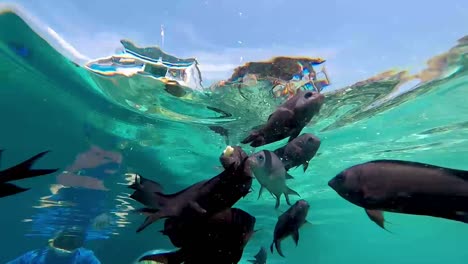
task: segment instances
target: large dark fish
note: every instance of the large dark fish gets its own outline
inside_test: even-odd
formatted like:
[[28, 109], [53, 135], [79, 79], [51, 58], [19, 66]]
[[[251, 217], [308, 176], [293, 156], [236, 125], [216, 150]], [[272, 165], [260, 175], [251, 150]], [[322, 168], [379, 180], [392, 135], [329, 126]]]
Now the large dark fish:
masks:
[[253, 179], [249, 168], [245, 164], [244, 160], [241, 165], [237, 167], [233, 165], [216, 176], [210, 179], [199, 182], [183, 190], [173, 194], [164, 194], [156, 191], [153, 196], [155, 200], [142, 203], [156, 205], [150, 208], [145, 208], [139, 209], [136, 211], [147, 215], [144, 222], [137, 230], [138, 233], [152, 223], [162, 218], [177, 217], [187, 217], [191, 218], [207, 214], [213, 214], [230, 207], [235, 204], [238, 200], [247, 195], [250, 191]]
[[276, 200], [275, 208], [278, 208], [280, 204], [280, 198], [282, 194], [284, 194], [287, 204], [290, 205], [289, 195], [295, 195], [300, 196], [297, 192], [293, 190], [286, 185], [286, 179], [292, 179], [293, 177], [287, 173], [281, 160], [273, 152], [266, 150], [262, 150], [250, 156], [247, 160], [249, 166], [256, 179], [257, 179], [261, 186], [258, 197], [260, 197], [264, 189], [267, 189], [271, 194], [275, 196]]
[[171, 241], [177, 241], [174, 245], [181, 248], [178, 251], [160, 254], [148, 255], [143, 257], [138, 261], [154, 261], [162, 263], [174, 264], [185, 263], [204, 263], [208, 262], [213, 263], [227, 264], [238, 263], [242, 256], [245, 247], [254, 232], [254, 228], [256, 220], [252, 215], [240, 209], [234, 208], [229, 208], [215, 214], [208, 218], [189, 219], [179, 218], [172, 218], [166, 219], [164, 234], [170, 237]]
[[143, 204], [148, 207], [156, 209], [160, 206], [156, 203], [157, 199], [156, 193], [162, 193], [163, 189], [162, 185], [157, 182], [147, 179], [142, 176], [138, 174], [130, 174], [135, 176], [135, 182], [127, 187], [135, 191], [129, 196], [133, 199]]
[[266, 124], [252, 130], [249, 135], [241, 141], [242, 144], [246, 144], [250, 143], [250, 146], [257, 147], [281, 140], [288, 137], [290, 141], [297, 137], [302, 130], [319, 111], [324, 101], [324, 96], [320, 93], [309, 91], [298, 91], [295, 95], [279, 106], [269, 117]]
[[302, 225], [306, 223], [306, 217], [310, 206], [307, 201], [300, 199], [293, 205], [284, 213], [279, 217], [274, 231], [274, 236], [273, 241], [270, 247], [271, 252], [273, 253], [273, 246], [275, 246], [277, 251], [280, 256], [284, 257], [281, 248], [281, 240], [282, 240], [291, 235], [297, 247], [299, 239], [299, 229]]
[[232, 146], [227, 146], [226, 148], [220, 156], [219, 159], [224, 169], [228, 169], [233, 163], [235, 167], [236, 167], [240, 166], [243, 160], [244, 161], [248, 157], [247, 153], [240, 147], [238, 146], [230, 147]]
[[309, 165], [309, 161], [314, 157], [317, 152], [319, 148], [321, 143], [320, 139], [312, 134], [308, 133], [305, 133], [287, 143], [287, 145], [277, 149], [274, 152], [282, 161], [286, 170], [302, 165], [304, 173], [306, 171]]
[[[0, 171], [0, 198], [13, 195], [29, 190], [31, 188], [23, 188], [8, 182], [12, 181], [35, 177], [50, 174], [55, 172], [59, 169], [30, 169], [36, 161], [50, 151], [45, 151], [40, 153], [21, 163], [7, 169]], [[0, 159], [3, 152], [3, 150], [0, 150]]]
[[327, 184], [346, 200], [365, 209], [370, 219], [384, 229], [384, 217], [382, 211], [418, 215], [424, 215], [448, 219], [468, 223], [468, 172], [421, 163], [397, 160], [376, 160], [346, 168], [327, 183]]
[[254, 257], [256, 259], [252, 260], [248, 260], [248, 262], [255, 264], [266, 264], [267, 256], [267, 250], [262, 246], [259, 251]]

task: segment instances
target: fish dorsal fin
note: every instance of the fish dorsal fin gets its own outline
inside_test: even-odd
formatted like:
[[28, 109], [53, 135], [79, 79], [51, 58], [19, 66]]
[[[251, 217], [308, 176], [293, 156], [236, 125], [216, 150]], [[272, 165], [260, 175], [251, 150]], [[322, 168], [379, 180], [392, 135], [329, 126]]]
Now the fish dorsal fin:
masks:
[[460, 170], [444, 167], [418, 162], [411, 161], [397, 160], [390, 160], [383, 159], [379, 160], [374, 160], [367, 163], [392, 163], [404, 165], [410, 165], [418, 167], [423, 168], [435, 169], [445, 171], [466, 181], [468, 181], [468, 171]]
[[269, 115], [267, 119], [268, 122], [271, 118], [273, 114], [273, 113]]

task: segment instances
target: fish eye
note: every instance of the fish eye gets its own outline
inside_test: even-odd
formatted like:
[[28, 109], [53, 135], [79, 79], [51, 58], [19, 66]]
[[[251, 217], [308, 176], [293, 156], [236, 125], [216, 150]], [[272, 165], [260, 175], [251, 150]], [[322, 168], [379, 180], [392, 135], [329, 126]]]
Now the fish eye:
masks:
[[304, 96], [304, 98], [308, 99], [308, 98], [312, 97], [313, 93], [311, 92], [307, 92]]
[[311, 137], [310, 137], [306, 140], [310, 143], [313, 142], [313, 138]]
[[263, 161], [264, 160], [264, 156], [263, 155], [259, 155], [258, 157], [257, 155], [257, 159], [260, 161]]

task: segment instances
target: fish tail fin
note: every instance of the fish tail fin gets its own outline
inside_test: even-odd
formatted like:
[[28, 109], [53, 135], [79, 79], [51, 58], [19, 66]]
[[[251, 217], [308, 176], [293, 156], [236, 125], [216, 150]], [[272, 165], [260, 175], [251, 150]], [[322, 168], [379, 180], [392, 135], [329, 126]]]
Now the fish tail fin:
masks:
[[299, 193], [288, 187], [287, 186], [286, 194], [289, 195], [295, 195], [301, 197]]
[[252, 132], [240, 142], [243, 144], [245, 144], [249, 143], [255, 139], [258, 135], [258, 133], [254, 132]]
[[257, 131], [252, 131], [254, 132], [251, 132], [249, 136], [248, 136], [240, 142], [243, 144], [251, 143], [250, 145], [253, 147], [257, 147], [261, 146], [265, 144], [265, 139], [263, 135]]
[[278, 209], [280, 204], [280, 196], [282, 195], [275, 196], [277, 195], [273, 196], [276, 198], [275, 209]]
[[3, 197], [12, 195], [17, 194], [28, 190], [31, 188], [23, 188], [13, 184], [9, 183], [1, 183], [0, 186], [0, 197]]
[[287, 188], [285, 192], [284, 193], [286, 201], [288, 205], [291, 205], [289, 197], [289, 195], [296, 195], [300, 197], [300, 196], [297, 192], [293, 190], [288, 187], [285, 188]]
[[59, 169], [31, 169], [32, 165], [39, 159], [43, 156], [50, 152], [50, 150], [48, 150], [40, 153], [14, 166], [0, 172], [0, 182], [6, 182], [14, 180], [17, 180], [50, 174], [55, 172]]
[[163, 218], [168, 217], [161, 211], [156, 211], [156, 209], [142, 208], [145, 210], [140, 209], [141, 213], [147, 216], [144, 221], [138, 228], [136, 231], [138, 233], [140, 232], [153, 223]]
[[184, 262], [184, 256], [181, 250], [177, 250], [177, 251], [165, 253], [161, 253], [148, 255], [142, 257], [137, 261], [140, 262], [147, 261], [166, 264], [179, 264]]
[[276, 241], [275, 244], [276, 250], [281, 257], [285, 257], [282, 251], [281, 247], [281, 243], [280, 241]]

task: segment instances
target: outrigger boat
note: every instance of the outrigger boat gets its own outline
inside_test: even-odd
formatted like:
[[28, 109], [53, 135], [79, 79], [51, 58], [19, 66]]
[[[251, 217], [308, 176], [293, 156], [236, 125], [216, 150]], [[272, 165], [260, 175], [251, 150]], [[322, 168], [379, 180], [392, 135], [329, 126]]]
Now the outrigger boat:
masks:
[[120, 74], [128, 76], [136, 74], [148, 75], [164, 83], [166, 86], [187, 88], [193, 90], [203, 91], [201, 72], [198, 67], [198, 61], [194, 58], [183, 59], [167, 54], [158, 47], [148, 47], [142, 48], [138, 47], [129, 40], [122, 40], [120, 41], [124, 48], [120, 53], [106, 57], [93, 60], [85, 64], [86, 68], [96, 73], [104, 75], [111, 75]]

